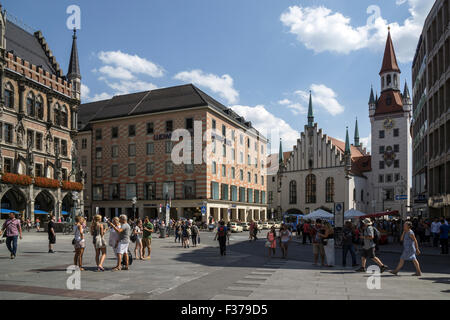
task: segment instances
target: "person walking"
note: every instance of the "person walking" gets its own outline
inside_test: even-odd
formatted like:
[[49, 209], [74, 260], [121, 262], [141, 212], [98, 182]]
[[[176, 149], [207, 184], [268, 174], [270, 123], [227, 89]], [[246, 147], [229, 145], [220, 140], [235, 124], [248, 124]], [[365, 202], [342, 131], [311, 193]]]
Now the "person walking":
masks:
[[[117, 253], [119, 239], [119, 235], [115, 230], [115, 229], [110, 226], [109, 231], [110, 232], [109, 239], [109, 245], [113, 250], [114, 254], [117, 255], [118, 251]], [[120, 227], [119, 217], [114, 217], [112, 220], [112, 224], [117, 227]], [[108, 219], [107, 222], [108, 224]]]
[[363, 231], [361, 237], [363, 241], [363, 245], [361, 257], [361, 268], [358, 269], [357, 272], [366, 272], [366, 263], [367, 259], [372, 259], [380, 268], [381, 273], [388, 269], [388, 266], [384, 265], [381, 261], [375, 254], [375, 247], [376, 245], [374, 241], [375, 236], [375, 232], [370, 219], [366, 218], [362, 221], [363, 227]]
[[197, 239], [199, 234], [199, 230], [197, 225], [195, 224], [193, 224], [191, 228], [191, 235], [193, 247], [196, 247], [197, 245]]
[[31, 221], [28, 217], [26, 220], [26, 228], [27, 232], [30, 232], [31, 228]]
[[129, 260], [128, 251], [130, 239], [131, 232], [131, 228], [127, 221], [128, 220], [126, 215], [123, 214], [119, 216], [120, 228], [109, 222], [109, 225], [117, 232], [119, 236], [119, 240], [117, 250], [117, 266], [112, 269], [114, 271], [118, 271], [122, 270], [122, 257], [124, 260], [124, 265], [123, 270], [129, 270]]
[[415, 254], [420, 255], [420, 252], [418, 242], [412, 229], [412, 223], [408, 220], [404, 225], [404, 229], [400, 239], [400, 241], [403, 241], [403, 251], [398, 265], [395, 270], [390, 271], [391, 274], [397, 275], [399, 271], [404, 265], [404, 261], [412, 261], [415, 267], [416, 273], [412, 276], [420, 276], [422, 275], [419, 263]]
[[[143, 248], [142, 251], [143, 255], [143, 259], [150, 259], [151, 257], [151, 250], [152, 234], [154, 231], [154, 226], [150, 221], [148, 217], [146, 217], [142, 226], [143, 232], [142, 244]], [[147, 258], [145, 256], [145, 249], [147, 249], [147, 254], [148, 252]]]
[[443, 218], [441, 221], [439, 238], [441, 247], [441, 254], [448, 254], [449, 252], [449, 235], [450, 227]]
[[138, 255], [140, 260], [143, 260], [143, 247], [142, 243], [143, 233], [143, 227], [142, 220], [138, 219], [136, 225], [133, 230], [133, 234], [136, 238], [135, 244], [136, 242], [134, 253], [135, 251], [135, 258], [138, 259]]
[[276, 230], [274, 226], [273, 225], [267, 234], [267, 240], [269, 244], [268, 249], [268, 257], [271, 258], [271, 255], [275, 256], [276, 252], [276, 243], [277, 237]]
[[354, 229], [351, 221], [346, 221], [343, 230], [343, 248], [342, 263], [343, 267], [346, 267], [346, 260], [348, 252], [350, 252], [352, 261], [352, 267], [354, 267], [358, 266], [357, 262], [356, 261], [356, 255], [354, 247], [355, 235]]
[[36, 231], [39, 232], [40, 230], [40, 220], [41, 219], [37, 218], [35, 220]]
[[289, 244], [292, 239], [292, 234], [287, 225], [285, 224], [284, 223], [281, 227], [280, 234], [279, 232], [280, 241], [280, 245], [282, 253], [282, 259], [287, 259], [288, 249]]
[[190, 227], [188, 222], [187, 221], [183, 221], [182, 228], [181, 227], [182, 235], [182, 244], [183, 248], [189, 248], [189, 240], [191, 233]]
[[231, 223], [232, 222], [228, 221], [227, 226], [227, 245], [230, 245], [231, 228]]
[[102, 219], [102, 215], [97, 215], [93, 217], [93, 222], [91, 226], [91, 233], [93, 237], [93, 243], [95, 251], [95, 258], [97, 267], [97, 271], [104, 271], [103, 264], [106, 258], [106, 242], [104, 238], [105, 230], [103, 224], [101, 223]]
[[259, 231], [257, 222], [254, 222], [253, 234], [253, 238], [255, 242], [256, 241], [258, 240], [257, 235], [258, 231]]
[[330, 223], [328, 221], [324, 221], [323, 226], [323, 228], [325, 232], [323, 234], [319, 234], [319, 237], [321, 237], [323, 245], [324, 245], [325, 256], [327, 264], [325, 265], [328, 267], [333, 267], [335, 264], [335, 258], [334, 237], [334, 230]]
[[82, 267], [83, 263], [83, 256], [85, 248], [85, 242], [84, 233], [83, 222], [84, 218], [80, 216], [75, 217], [74, 234], [74, 238], [73, 243], [75, 250], [74, 261], [74, 265], [78, 266], [80, 271], [84, 271], [84, 268]]
[[179, 221], [177, 221], [175, 225], [175, 243], [176, 243], [178, 239], [178, 243], [179, 242], [181, 241], [182, 229], [181, 222]]
[[312, 237], [313, 253], [314, 257], [314, 261], [313, 265], [317, 266], [319, 255], [320, 255], [321, 262], [321, 266], [325, 266], [325, 255], [324, 246], [320, 236], [320, 234], [324, 233], [322, 225], [322, 221], [321, 219], [317, 219], [314, 226], [310, 228], [310, 233]]
[[49, 249], [48, 253], [54, 253], [54, 252], [53, 248], [56, 242], [55, 222], [55, 217], [54, 215], [50, 215], [49, 217], [48, 230], [48, 234], [49, 246], [48, 244]]
[[9, 212], [9, 218], [5, 222], [2, 227], [1, 234], [5, 233], [6, 239], [6, 245], [10, 253], [10, 258], [15, 259], [17, 252], [18, 242], [18, 238], [22, 239], [22, 230], [20, 220], [16, 219], [15, 215], [12, 211], [10, 214]]
[[312, 241], [311, 234], [311, 221], [308, 219], [303, 225], [303, 230], [302, 228], [303, 234], [303, 244], [306, 244], [306, 239], [308, 238], [311, 245]]
[[214, 240], [218, 240], [219, 242], [220, 252], [221, 256], [225, 256], [226, 254], [226, 239], [227, 229], [223, 220], [219, 222], [219, 227], [217, 228], [217, 232], [215, 237]]
[[440, 228], [441, 224], [438, 218], [435, 218], [431, 225], [431, 230], [433, 245], [433, 247], [438, 247], [440, 236]]
[[252, 241], [253, 240], [254, 230], [255, 226], [253, 220], [250, 221], [249, 232], [249, 241]]

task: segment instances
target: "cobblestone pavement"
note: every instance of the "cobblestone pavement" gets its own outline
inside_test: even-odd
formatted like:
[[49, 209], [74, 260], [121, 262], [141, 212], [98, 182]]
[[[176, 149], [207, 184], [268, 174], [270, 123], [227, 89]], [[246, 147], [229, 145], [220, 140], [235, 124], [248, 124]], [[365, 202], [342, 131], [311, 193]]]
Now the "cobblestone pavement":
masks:
[[[367, 282], [371, 275], [356, 273], [350, 268], [322, 268], [312, 266], [311, 246], [297, 243], [291, 243], [288, 261], [276, 257], [268, 260], [264, 240], [248, 242], [247, 233], [233, 234], [225, 257], [220, 257], [217, 243], [213, 241], [213, 235], [208, 232], [201, 233], [201, 244], [196, 248], [183, 249], [179, 243], [175, 243], [173, 238], [161, 239], [154, 237], [152, 256], [151, 260], [134, 262], [129, 271], [111, 272], [110, 270], [115, 264], [115, 259], [110, 249], [105, 264], [106, 272], [96, 272], [94, 254], [91, 237], [87, 235], [87, 247], [84, 259], [86, 271], [81, 272], [81, 290], [69, 290], [66, 285], [69, 275], [65, 270], [73, 261], [72, 237], [68, 235], [58, 235], [55, 254], [48, 254], [46, 233], [24, 233], [24, 240], [20, 241], [17, 258], [12, 261], [4, 243], [0, 247], [0, 299], [116, 299], [261, 299], [450, 299], [450, 256], [424, 256], [419, 258], [425, 274], [421, 277], [412, 277], [413, 268], [409, 265], [396, 277], [384, 272], [380, 278], [381, 289], [368, 290]], [[396, 253], [382, 253], [381, 258], [388, 265], [394, 267], [400, 255]], [[340, 261], [340, 250], [336, 249], [336, 263]]]

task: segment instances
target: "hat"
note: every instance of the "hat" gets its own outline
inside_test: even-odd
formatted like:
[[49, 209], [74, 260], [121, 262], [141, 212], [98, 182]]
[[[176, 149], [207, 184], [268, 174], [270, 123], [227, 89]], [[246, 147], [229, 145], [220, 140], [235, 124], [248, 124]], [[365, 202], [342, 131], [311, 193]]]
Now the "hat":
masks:
[[363, 221], [364, 224], [367, 225], [372, 225], [372, 223], [370, 219], [369, 218], [365, 218]]

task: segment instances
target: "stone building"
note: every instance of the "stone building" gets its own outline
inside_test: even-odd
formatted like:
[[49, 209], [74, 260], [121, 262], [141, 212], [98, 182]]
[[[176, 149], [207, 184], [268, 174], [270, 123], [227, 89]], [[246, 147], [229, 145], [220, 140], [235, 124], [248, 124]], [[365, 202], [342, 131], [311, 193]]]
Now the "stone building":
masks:
[[[77, 140], [83, 166], [89, 173], [86, 189], [92, 191], [85, 196], [85, 201], [91, 205], [85, 209], [90, 214], [97, 212], [110, 218], [122, 214], [139, 217], [163, 217], [168, 204], [171, 218], [183, 217], [206, 221], [221, 219], [247, 221], [251, 219], [266, 219], [267, 209], [265, 168], [267, 141], [249, 122], [191, 84], [117, 96], [107, 100], [80, 105], [80, 130]], [[176, 164], [173, 149], [183, 145], [178, 135], [179, 132], [186, 141], [184, 153], [188, 155], [188, 160]], [[133, 197], [136, 202], [133, 207]]]
[[[44, 221], [50, 211], [59, 216], [70, 212], [74, 206], [73, 195], [74, 191], [82, 193], [82, 182], [83, 174], [78, 165], [73, 139], [77, 130], [77, 114], [80, 101], [80, 90], [81, 78], [78, 59], [75, 32], [73, 37], [72, 48], [68, 74], [64, 74], [41, 32], [29, 32], [26, 27], [17, 25], [1, 8], [0, 21], [0, 159], [1, 173], [0, 193], [2, 217], [10, 210], [22, 213], [33, 219], [39, 216]], [[82, 202], [76, 204], [83, 206]]]

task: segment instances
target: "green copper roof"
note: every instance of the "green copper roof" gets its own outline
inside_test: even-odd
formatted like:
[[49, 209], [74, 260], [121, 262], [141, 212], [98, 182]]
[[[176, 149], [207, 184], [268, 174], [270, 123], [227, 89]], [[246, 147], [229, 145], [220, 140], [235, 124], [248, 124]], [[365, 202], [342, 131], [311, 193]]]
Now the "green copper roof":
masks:
[[279, 153], [279, 164], [283, 163], [284, 161], [283, 153], [282, 148], [282, 141], [280, 137]]
[[360, 138], [359, 135], [358, 122], [356, 117], [355, 131], [354, 138], [354, 145], [357, 147], [361, 146], [360, 145], [360, 141], [359, 143]]
[[345, 148], [345, 152], [346, 154], [350, 154], [351, 151], [350, 150], [349, 136], [348, 131], [348, 127], [346, 127], [346, 135]]

